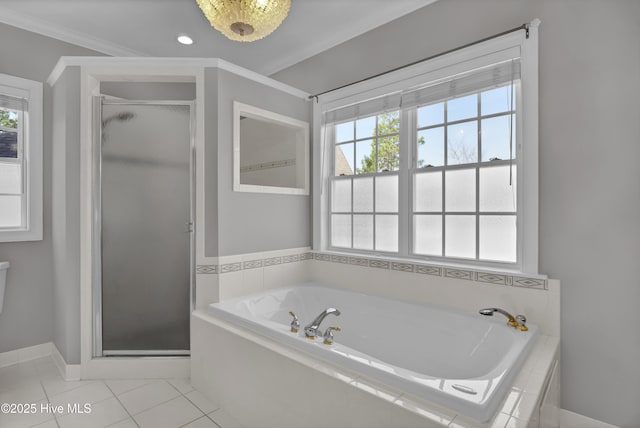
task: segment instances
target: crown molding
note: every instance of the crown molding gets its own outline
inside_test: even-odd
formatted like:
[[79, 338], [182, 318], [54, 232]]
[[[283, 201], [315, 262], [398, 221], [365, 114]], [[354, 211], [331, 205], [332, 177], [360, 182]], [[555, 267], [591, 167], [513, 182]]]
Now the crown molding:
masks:
[[179, 57], [175, 58], [155, 57], [86, 57], [62, 56], [55, 66], [47, 79], [48, 85], [53, 86], [64, 71], [66, 67], [72, 66], [91, 67], [98, 70], [107, 70], [131, 77], [131, 70], [136, 70], [138, 75], [150, 76], [171, 74], [181, 70], [182, 73], [175, 74], [173, 78], [180, 74], [190, 74], [193, 70], [201, 68], [217, 68], [276, 89], [302, 99], [308, 100], [311, 94], [250, 70], [218, 58], [187, 58]]
[[97, 38], [61, 27], [13, 10], [4, 6], [0, 6], [0, 22], [12, 26], [45, 36], [112, 56], [147, 56], [147, 54], [142, 52], [137, 51]]
[[[314, 42], [307, 45], [304, 49], [293, 51], [290, 55], [280, 56], [277, 60], [267, 63], [260, 71], [266, 75], [270, 76], [343, 43], [347, 42], [374, 29], [393, 21], [387, 21], [383, 12], [378, 12], [378, 15], [373, 19], [367, 19], [366, 21], [354, 22], [349, 26], [338, 28], [333, 31], [330, 37], [315, 40]], [[424, 0], [424, 2], [416, 5], [395, 18], [394, 20], [399, 19], [422, 8], [438, 1], [439, 0]], [[373, 11], [377, 11], [374, 7]]]

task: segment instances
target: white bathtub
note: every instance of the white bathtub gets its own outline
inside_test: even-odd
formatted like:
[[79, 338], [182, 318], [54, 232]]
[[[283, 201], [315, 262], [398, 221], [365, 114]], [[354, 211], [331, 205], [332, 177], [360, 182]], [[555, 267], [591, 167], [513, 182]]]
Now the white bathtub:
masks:
[[[538, 328], [530, 323], [528, 332], [522, 332], [506, 326], [506, 319], [500, 315], [490, 318], [345, 291], [309, 283], [299, 286], [274, 290], [210, 305], [208, 310], [211, 315], [242, 326], [260, 334], [326, 361], [404, 392], [446, 407], [482, 422], [489, 420], [497, 410], [533, 344]], [[322, 331], [330, 326], [340, 326], [342, 331], [336, 333], [333, 346], [324, 345], [320, 339], [310, 340], [304, 337], [303, 327], [329, 306], [341, 310], [341, 316], [329, 315], [321, 325]], [[290, 311], [294, 311], [300, 319], [301, 327], [299, 334], [290, 333]]]

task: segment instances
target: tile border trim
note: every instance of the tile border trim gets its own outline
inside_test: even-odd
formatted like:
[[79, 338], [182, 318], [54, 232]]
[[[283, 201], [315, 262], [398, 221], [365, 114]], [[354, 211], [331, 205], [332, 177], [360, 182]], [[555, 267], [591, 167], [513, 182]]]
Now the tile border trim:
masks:
[[540, 277], [531, 277], [521, 274], [515, 274], [492, 272], [470, 268], [457, 268], [419, 263], [414, 263], [382, 258], [370, 258], [358, 256], [349, 256], [323, 252], [312, 251], [314, 260], [352, 265], [362, 267], [392, 270], [416, 274], [422, 274], [489, 284], [540, 290], [548, 290], [548, 280]]
[[290, 263], [296, 263], [309, 260], [342, 264], [370, 268], [391, 270], [409, 273], [429, 275], [495, 285], [510, 286], [540, 290], [548, 290], [548, 280], [540, 277], [529, 277], [525, 275], [483, 271], [470, 268], [457, 268], [419, 263], [414, 263], [382, 258], [371, 258], [306, 250], [301, 252], [278, 256], [271, 256], [263, 258], [255, 258], [247, 261], [212, 265], [197, 265], [196, 274], [220, 274]]

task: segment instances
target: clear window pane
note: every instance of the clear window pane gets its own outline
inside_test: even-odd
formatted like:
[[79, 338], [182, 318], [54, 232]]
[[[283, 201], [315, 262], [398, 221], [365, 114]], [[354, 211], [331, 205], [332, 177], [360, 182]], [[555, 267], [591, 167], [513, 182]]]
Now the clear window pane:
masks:
[[398, 215], [377, 215], [375, 221], [376, 222], [375, 231], [376, 240], [375, 249], [380, 251], [397, 252], [398, 250]]
[[400, 125], [400, 117], [398, 111], [394, 111], [378, 115], [377, 134], [378, 136], [391, 134], [395, 133], [399, 133]]
[[448, 215], [445, 220], [446, 224], [445, 229], [445, 255], [449, 257], [464, 258], [475, 258], [476, 254], [475, 249], [475, 241], [476, 223], [475, 216], [470, 216]]
[[437, 171], [435, 172], [419, 173], [414, 175], [414, 211], [420, 212], [437, 211], [442, 211], [442, 171]]
[[516, 262], [516, 216], [480, 216], [479, 223], [479, 241], [480, 239], [479, 255], [480, 259], [507, 262]]
[[0, 194], [7, 194], [20, 195], [22, 192], [22, 165], [19, 163], [6, 163], [0, 162]]
[[332, 246], [337, 247], [351, 248], [351, 215], [332, 215], [331, 232], [331, 240]]
[[509, 166], [490, 167], [480, 168], [479, 174], [479, 197], [480, 211], [487, 212], [516, 212], [517, 208], [516, 182], [517, 174], [516, 166], [513, 164], [511, 174], [511, 186], [510, 183], [510, 170]]
[[375, 178], [375, 204], [376, 212], [398, 212], [398, 175], [389, 175], [387, 176], [379, 176]]
[[0, 227], [20, 227], [22, 224], [22, 196], [6, 195], [0, 195]]
[[349, 175], [353, 175], [354, 171], [354, 143], [346, 143], [348, 144], [335, 145], [335, 175], [338, 176]]
[[450, 122], [478, 116], [478, 108], [477, 104], [478, 100], [477, 94], [471, 95], [459, 98], [453, 99], [447, 102], [447, 120]]
[[414, 215], [414, 253], [418, 254], [440, 256], [442, 255], [442, 215]]
[[420, 128], [428, 126], [436, 125], [444, 122], [444, 103], [442, 102], [440, 103], [431, 105], [418, 108], [417, 110], [418, 116], [418, 127]]
[[351, 179], [341, 179], [339, 180], [332, 180], [332, 201], [331, 212], [351, 212]]
[[353, 180], [353, 212], [373, 212], [373, 177], [367, 177], [365, 178], [358, 178]]
[[373, 137], [376, 135], [376, 116], [371, 116], [371, 117], [360, 119], [356, 121], [356, 139], [360, 139], [364, 138]]
[[396, 134], [395, 136], [382, 137], [377, 140], [378, 144], [377, 157], [377, 172], [392, 171], [397, 171], [400, 165], [399, 138]]
[[475, 211], [476, 207], [476, 173], [475, 169], [466, 169], [464, 170], [454, 170], [445, 172], [445, 203], [446, 211], [451, 212], [456, 212]]
[[10, 131], [0, 130], [0, 158], [4, 158], [17, 159], [18, 155], [18, 136], [17, 132]]
[[5, 108], [0, 108], [0, 127], [4, 128], [8, 128], [17, 129], [18, 127], [18, 111], [12, 110]]
[[[515, 119], [514, 115], [506, 115], [482, 120], [481, 126], [482, 144], [482, 162], [485, 162], [498, 159], [498, 160], [515, 159], [516, 156], [515, 147], [516, 138]], [[510, 128], [512, 137], [511, 143], [512, 151], [509, 150], [510, 145], [509, 132]], [[513, 116], [513, 123], [509, 123], [512, 116]]]
[[354, 215], [353, 220], [353, 249], [373, 250], [373, 215]]
[[376, 172], [375, 169], [376, 149], [375, 144], [375, 140], [364, 140], [356, 143], [356, 174], [372, 173]]
[[336, 142], [342, 142], [354, 140], [354, 121], [349, 121], [351, 122], [342, 123], [335, 126]]
[[[486, 115], [498, 113], [513, 110], [511, 107], [511, 85], [510, 85], [482, 92], [481, 95], [481, 109], [482, 115]], [[515, 104], [515, 99], [513, 101]]]
[[417, 136], [418, 152], [418, 156], [417, 167], [420, 168], [430, 166], [440, 166], [444, 165], [444, 127], [438, 127], [425, 130], [419, 131]]
[[450, 165], [472, 163], [477, 162], [478, 156], [478, 136], [477, 121], [462, 123], [448, 126], [447, 163]]

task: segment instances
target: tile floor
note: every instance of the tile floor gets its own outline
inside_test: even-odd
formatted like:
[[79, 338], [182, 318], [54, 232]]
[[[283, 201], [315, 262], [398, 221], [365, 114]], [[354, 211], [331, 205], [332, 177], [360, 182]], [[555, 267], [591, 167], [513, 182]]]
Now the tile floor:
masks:
[[[188, 379], [146, 380], [95, 380], [66, 382], [61, 377], [51, 358], [47, 357], [6, 367], [0, 369], [0, 407], [5, 403], [15, 404], [13, 411], [22, 410], [16, 405], [26, 406], [30, 413], [6, 413], [5, 405], [0, 412], [0, 427], [5, 428], [102, 428], [106, 427], [115, 428], [242, 428], [235, 420], [191, 386]], [[79, 413], [86, 408], [91, 412]]]

